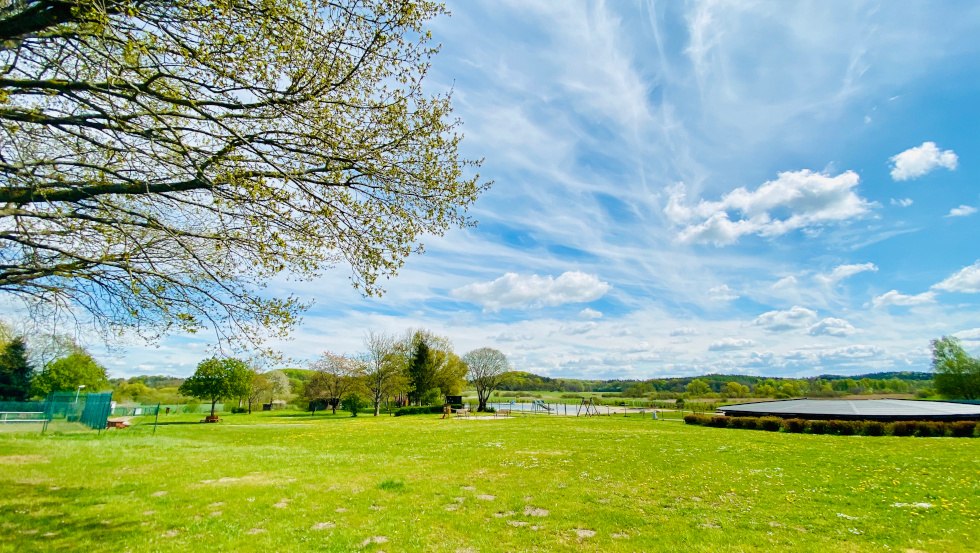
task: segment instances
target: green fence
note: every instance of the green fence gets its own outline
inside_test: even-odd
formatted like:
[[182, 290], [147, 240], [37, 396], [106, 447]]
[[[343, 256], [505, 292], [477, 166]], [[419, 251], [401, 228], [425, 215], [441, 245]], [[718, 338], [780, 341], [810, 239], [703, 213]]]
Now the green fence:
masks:
[[53, 392], [43, 401], [13, 402], [0, 402], [0, 423], [9, 428], [8, 423], [21, 428], [26, 428], [34, 424], [40, 424], [42, 432], [48, 429], [49, 425], [54, 422], [58, 428], [83, 426], [100, 431], [106, 428], [107, 419], [111, 410], [112, 392], [81, 394], [76, 391]]

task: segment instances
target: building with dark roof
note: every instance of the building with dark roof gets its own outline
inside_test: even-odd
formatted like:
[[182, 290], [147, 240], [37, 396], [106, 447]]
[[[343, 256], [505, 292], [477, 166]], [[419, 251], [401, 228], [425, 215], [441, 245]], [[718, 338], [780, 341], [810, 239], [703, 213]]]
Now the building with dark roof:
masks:
[[967, 420], [980, 420], [980, 405], [954, 402], [887, 399], [869, 400], [843, 400], [798, 399], [794, 400], [770, 401], [729, 405], [718, 409], [727, 416], [774, 416], [782, 418], [796, 418], [812, 420], [866, 420], [889, 421], [924, 420], [944, 421]]

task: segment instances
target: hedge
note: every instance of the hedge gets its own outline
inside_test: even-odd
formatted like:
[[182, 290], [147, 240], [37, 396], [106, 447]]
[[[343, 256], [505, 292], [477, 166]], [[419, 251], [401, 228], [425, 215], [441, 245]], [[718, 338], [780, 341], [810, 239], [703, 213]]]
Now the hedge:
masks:
[[973, 437], [980, 433], [980, 424], [976, 421], [957, 421], [953, 422], [935, 421], [899, 421], [891, 423], [865, 420], [822, 420], [784, 419], [776, 417], [732, 417], [702, 414], [688, 414], [683, 417], [686, 424], [725, 428], [755, 429], [770, 431], [783, 431], [791, 433], [880, 436], [886, 435], [899, 436], [936, 437]]
[[394, 416], [415, 415], [422, 414], [443, 413], [443, 406], [439, 405], [434, 405], [432, 406], [410, 406], [399, 408], [394, 411]]

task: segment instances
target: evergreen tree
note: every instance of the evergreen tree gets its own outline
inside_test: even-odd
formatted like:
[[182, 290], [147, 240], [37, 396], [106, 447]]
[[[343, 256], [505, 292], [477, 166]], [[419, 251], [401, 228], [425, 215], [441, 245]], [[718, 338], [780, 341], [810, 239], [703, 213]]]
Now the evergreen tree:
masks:
[[0, 400], [15, 401], [24, 401], [29, 398], [32, 378], [34, 371], [27, 358], [26, 343], [22, 337], [16, 337], [0, 349]]
[[408, 371], [411, 389], [410, 396], [411, 401], [420, 405], [423, 397], [435, 384], [435, 367], [432, 361], [432, 354], [428, 345], [424, 340], [420, 339], [416, 341], [415, 347], [409, 362]]

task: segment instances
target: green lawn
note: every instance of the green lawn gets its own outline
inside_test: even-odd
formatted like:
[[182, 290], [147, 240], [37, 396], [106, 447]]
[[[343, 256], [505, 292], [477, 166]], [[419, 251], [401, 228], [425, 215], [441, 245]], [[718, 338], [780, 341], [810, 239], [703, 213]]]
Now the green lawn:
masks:
[[636, 417], [573, 418], [534, 416], [492, 420], [441, 419], [437, 416], [384, 418], [263, 414], [228, 416], [218, 425], [191, 424], [201, 416], [170, 416], [154, 436], [146, 425], [101, 433], [0, 434], [0, 551], [618, 551], [977, 551], [980, 545], [980, 439], [821, 436], [707, 428]]

